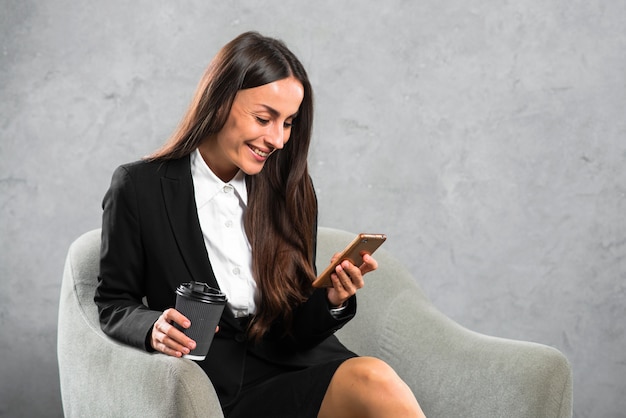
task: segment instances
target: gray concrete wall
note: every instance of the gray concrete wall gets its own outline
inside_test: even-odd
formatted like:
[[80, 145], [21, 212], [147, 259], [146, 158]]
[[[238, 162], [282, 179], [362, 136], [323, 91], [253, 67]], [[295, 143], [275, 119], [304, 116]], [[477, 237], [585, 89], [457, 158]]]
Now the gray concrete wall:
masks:
[[163, 142], [177, 123], [207, 62], [222, 44], [249, 28], [285, 39], [306, 64], [316, 90], [317, 108], [314, 143], [310, 161], [320, 200], [321, 224], [356, 231], [386, 232], [390, 237], [386, 246], [403, 260], [438, 307], [461, 324], [487, 334], [555, 345], [569, 357], [575, 372], [575, 417], [626, 417], [626, 338], [625, 334], [626, 214], [626, 6], [624, 1], [527, 0], [518, 2], [445, 0], [405, 1], [188, 1], [185, 8], [167, 0], [134, 1], [0, 0], [0, 416], [61, 416], [55, 352], [58, 293], [65, 253], [71, 241], [86, 230], [99, 227], [101, 200], [115, 165], [142, 157]]

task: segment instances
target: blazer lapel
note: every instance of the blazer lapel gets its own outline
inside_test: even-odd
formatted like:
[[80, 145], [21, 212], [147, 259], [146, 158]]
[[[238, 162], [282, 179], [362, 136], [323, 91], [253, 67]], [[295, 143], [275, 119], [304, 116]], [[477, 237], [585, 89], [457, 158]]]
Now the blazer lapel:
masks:
[[[165, 205], [171, 227], [180, 252], [193, 279], [199, 282], [206, 282], [209, 286], [219, 289], [218, 283], [210, 263], [198, 217], [190, 166], [190, 158], [187, 156], [177, 160], [171, 160], [166, 163], [166, 170], [164, 175], [161, 179], [161, 186]], [[225, 309], [222, 317], [238, 328], [239, 323], [229, 309]]]
[[219, 288], [212, 268], [210, 264], [198, 218], [188, 156], [181, 159], [168, 161], [165, 174], [161, 179], [161, 184], [164, 201], [170, 224], [180, 252], [191, 275], [195, 281], [208, 283], [212, 287]]

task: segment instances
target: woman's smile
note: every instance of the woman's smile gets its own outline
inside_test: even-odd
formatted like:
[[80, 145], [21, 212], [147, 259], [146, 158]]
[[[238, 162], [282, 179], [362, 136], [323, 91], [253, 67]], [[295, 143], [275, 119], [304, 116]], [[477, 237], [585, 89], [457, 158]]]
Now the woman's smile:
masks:
[[248, 145], [254, 154], [263, 158], [263, 162], [274, 150], [266, 151], [264, 151], [252, 145]]

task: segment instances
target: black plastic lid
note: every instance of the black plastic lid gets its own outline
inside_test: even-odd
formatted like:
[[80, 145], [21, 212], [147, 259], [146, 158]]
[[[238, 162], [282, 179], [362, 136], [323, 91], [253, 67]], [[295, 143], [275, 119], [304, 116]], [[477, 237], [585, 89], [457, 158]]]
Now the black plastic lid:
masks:
[[228, 301], [226, 295], [219, 290], [211, 287], [208, 284], [200, 282], [193, 282], [189, 283], [182, 283], [176, 290], [176, 294], [200, 301], [210, 303], [224, 304]]

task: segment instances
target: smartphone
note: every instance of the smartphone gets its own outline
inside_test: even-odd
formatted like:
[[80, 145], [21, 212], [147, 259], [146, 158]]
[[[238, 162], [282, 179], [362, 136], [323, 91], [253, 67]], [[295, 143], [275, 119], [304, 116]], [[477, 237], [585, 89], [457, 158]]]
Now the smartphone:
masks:
[[357, 268], [363, 264], [362, 256], [365, 254], [373, 254], [377, 248], [381, 246], [386, 239], [386, 234], [371, 234], [361, 233], [344, 249], [336, 261], [332, 263], [313, 281], [312, 285], [317, 288], [326, 287], [332, 287], [331, 275], [342, 261], [347, 260], [351, 261]]

